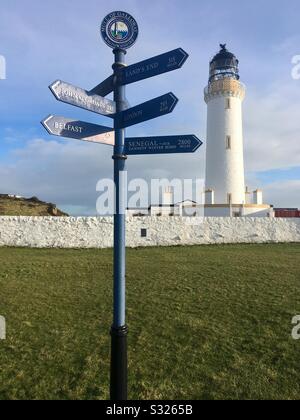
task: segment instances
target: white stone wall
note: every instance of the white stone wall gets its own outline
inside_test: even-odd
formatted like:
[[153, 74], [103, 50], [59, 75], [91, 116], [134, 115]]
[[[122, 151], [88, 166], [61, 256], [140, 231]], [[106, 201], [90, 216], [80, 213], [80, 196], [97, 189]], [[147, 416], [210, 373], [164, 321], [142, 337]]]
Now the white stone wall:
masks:
[[[136, 217], [127, 219], [127, 247], [151, 246], [193, 245], [202, 244], [244, 243], [285, 242], [300, 242], [300, 218], [295, 219], [245, 218], [204, 218], [160, 217]], [[0, 246], [51, 248], [107, 248], [113, 246], [113, 218], [66, 218], [44, 217], [0, 217]], [[147, 238], [141, 238], [141, 228], [147, 228]]]

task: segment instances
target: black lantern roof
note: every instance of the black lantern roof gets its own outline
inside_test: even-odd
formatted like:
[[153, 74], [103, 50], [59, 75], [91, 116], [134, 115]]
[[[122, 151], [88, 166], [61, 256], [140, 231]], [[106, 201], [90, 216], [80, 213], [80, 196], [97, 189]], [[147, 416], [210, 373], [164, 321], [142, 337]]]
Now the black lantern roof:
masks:
[[233, 78], [239, 81], [239, 67], [238, 69], [239, 60], [235, 56], [235, 55], [228, 51], [225, 44], [220, 44], [221, 49], [218, 54], [216, 54], [210, 63], [210, 75], [209, 82], [220, 79], [225, 78]]

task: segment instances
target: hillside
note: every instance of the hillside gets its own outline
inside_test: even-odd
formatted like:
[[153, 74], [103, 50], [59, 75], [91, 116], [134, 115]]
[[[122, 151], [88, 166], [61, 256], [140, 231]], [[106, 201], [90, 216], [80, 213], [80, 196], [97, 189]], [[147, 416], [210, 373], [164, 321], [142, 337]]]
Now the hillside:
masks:
[[6, 194], [0, 194], [0, 216], [55, 216], [60, 217], [69, 215], [56, 208], [56, 204], [48, 203], [44, 202], [35, 197], [30, 198], [26, 198], [14, 196], [4, 195]]

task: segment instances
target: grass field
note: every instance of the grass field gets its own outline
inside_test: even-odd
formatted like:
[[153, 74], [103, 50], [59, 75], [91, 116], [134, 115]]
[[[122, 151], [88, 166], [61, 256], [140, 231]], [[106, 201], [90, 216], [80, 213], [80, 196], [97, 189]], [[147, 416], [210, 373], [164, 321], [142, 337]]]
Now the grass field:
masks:
[[[142, 249], [128, 250], [127, 276], [129, 341], [129, 399], [300, 399], [300, 342], [291, 339], [292, 317], [300, 313], [300, 245], [275, 245], [240, 245]], [[7, 319], [7, 341], [0, 341], [0, 399], [107, 399], [109, 386], [109, 356], [112, 295], [112, 250], [38, 250], [1, 248], [0, 253], [0, 314]]]

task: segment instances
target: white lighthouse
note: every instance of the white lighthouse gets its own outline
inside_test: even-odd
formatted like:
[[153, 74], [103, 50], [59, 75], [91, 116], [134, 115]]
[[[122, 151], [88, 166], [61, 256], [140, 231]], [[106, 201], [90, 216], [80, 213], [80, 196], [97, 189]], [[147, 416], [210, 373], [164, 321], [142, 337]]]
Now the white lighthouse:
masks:
[[226, 49], [226, 45], [221, 45], [221, 50], [210, 62], [209, 84], [205, 89], [205, 101], [207, 105], [207, 133], [205, 199], [205, 216], [242, 216], [253, 215], [265, 216], [270, 215], [270, 206], [262, 204], [262, 194], [257, 194], [257, 189], [251, 199], [245, 185], [243, 145], [242, 104], [245, 97], [245, 87], [240, 81], [238, 59]]

